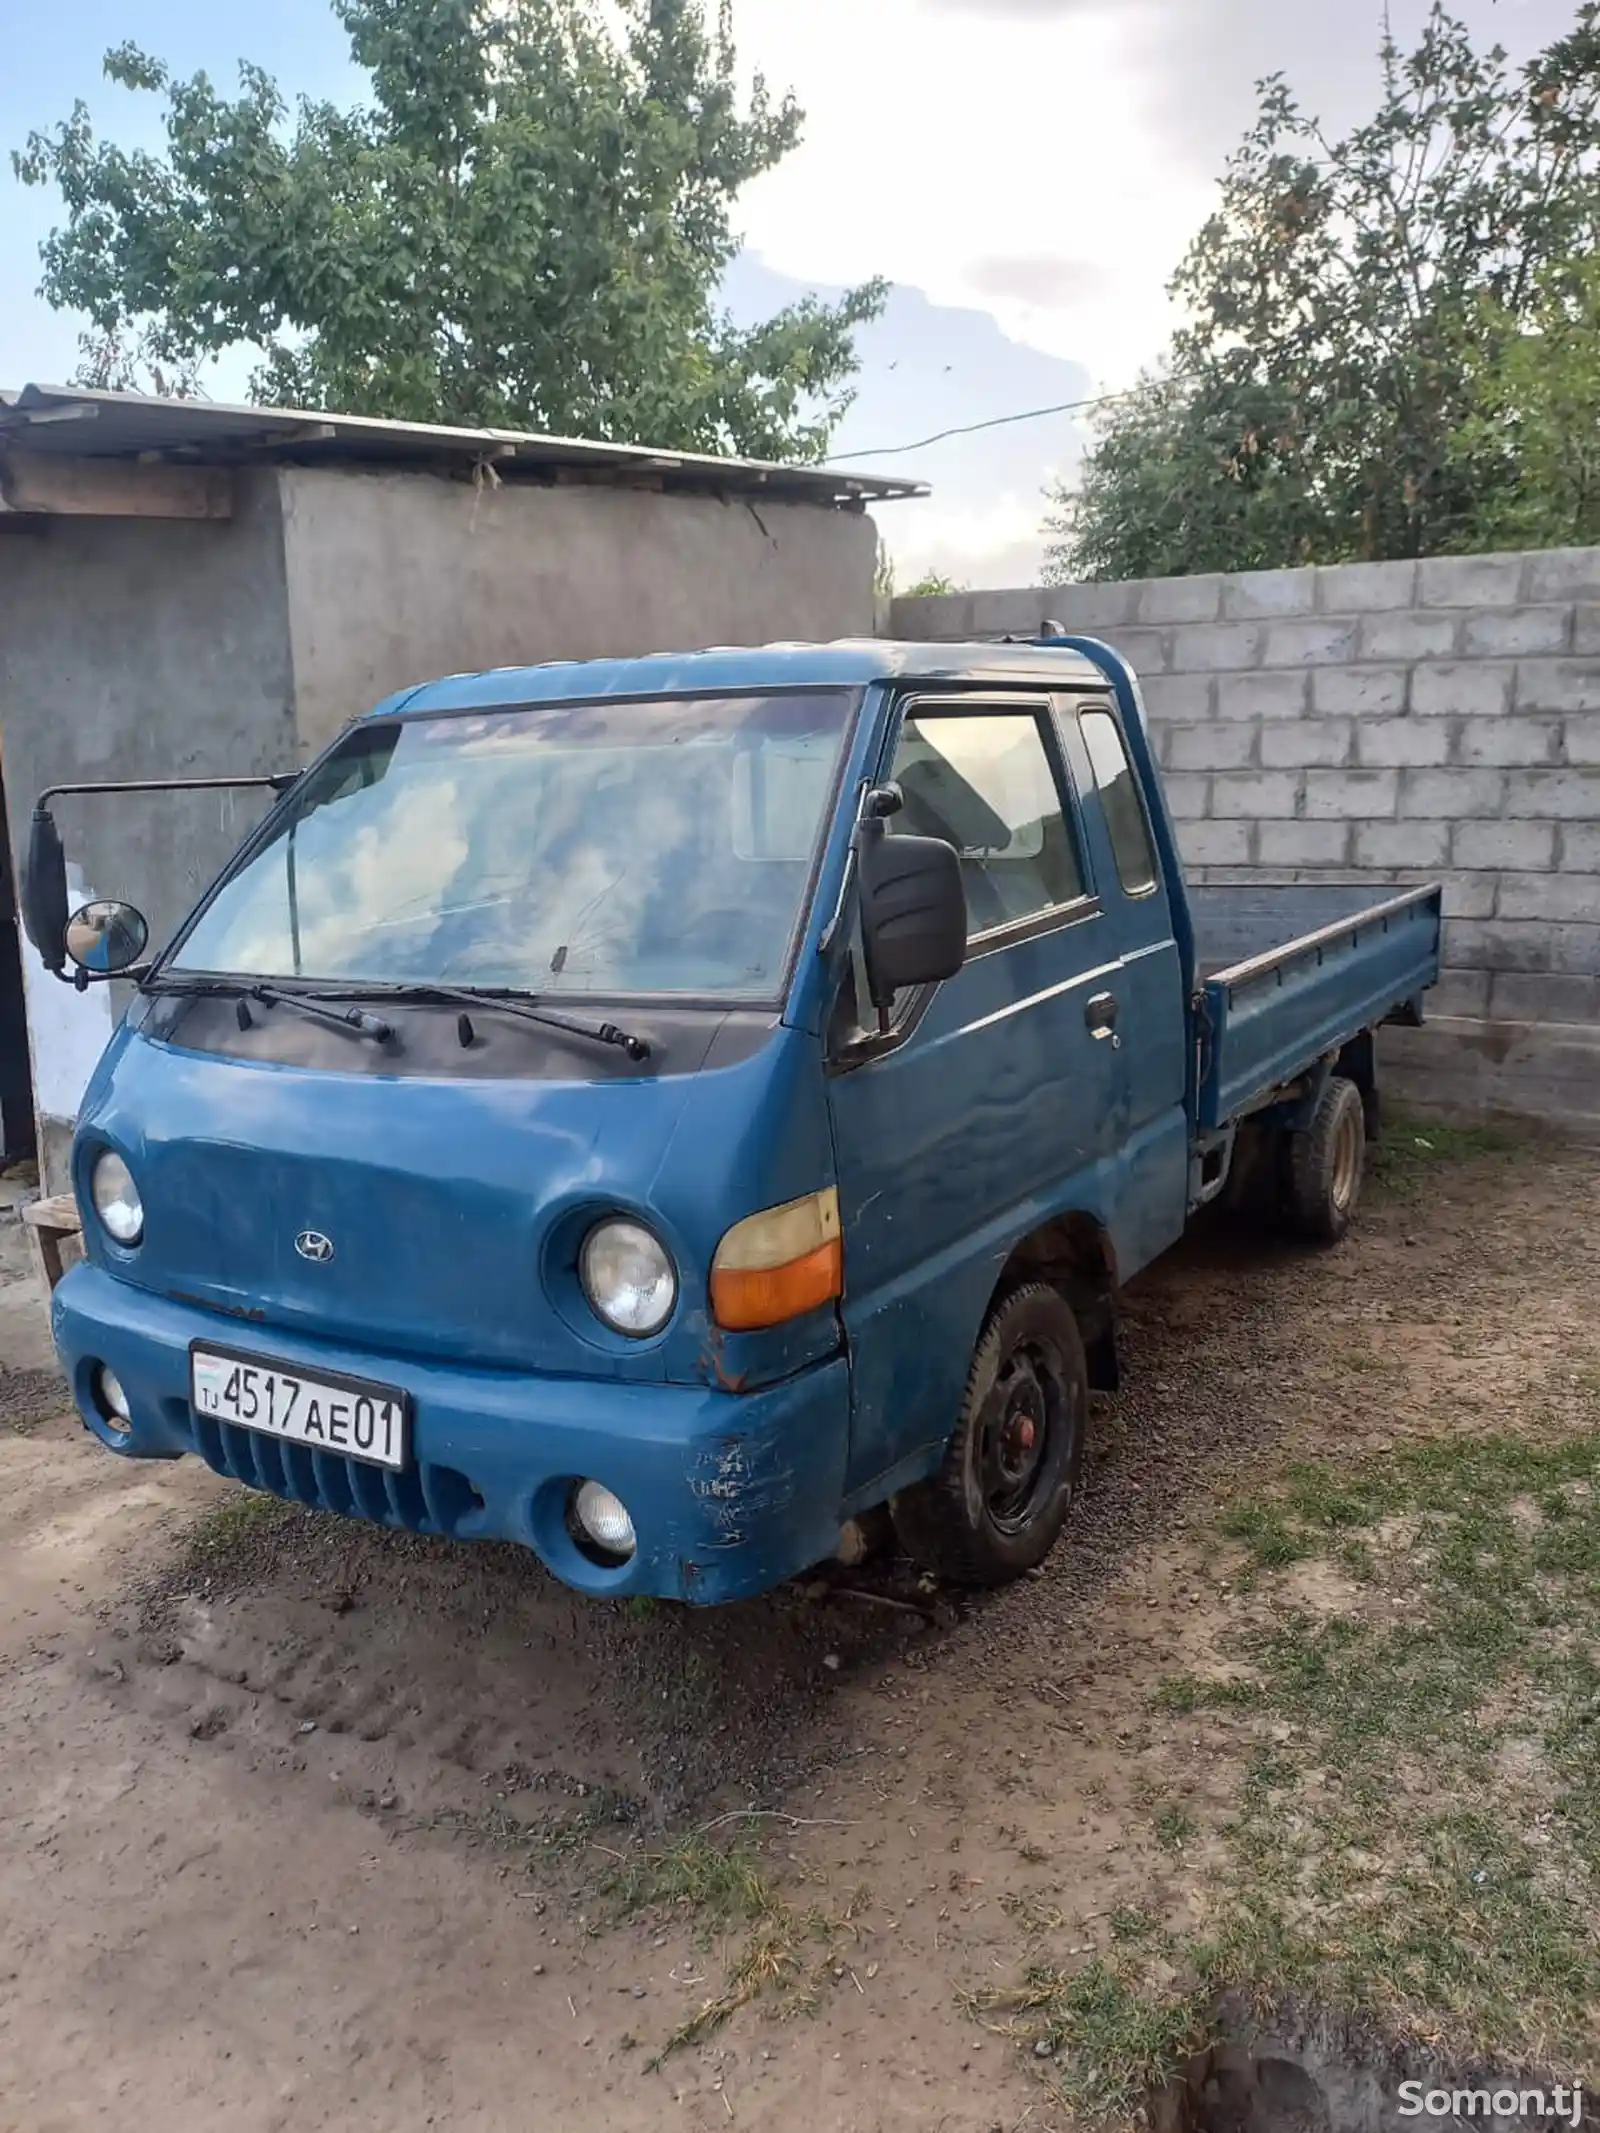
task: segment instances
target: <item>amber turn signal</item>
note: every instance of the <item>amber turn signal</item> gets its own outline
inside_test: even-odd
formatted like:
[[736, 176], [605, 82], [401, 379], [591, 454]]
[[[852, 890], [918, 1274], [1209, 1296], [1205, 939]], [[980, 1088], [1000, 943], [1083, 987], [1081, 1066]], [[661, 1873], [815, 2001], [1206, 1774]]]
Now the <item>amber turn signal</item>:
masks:
[[725, 1233], [714, 1257], [710, 1282], [713, 1317], [718, 1325], [728, 1331], [752, 1330], [784, 1323], [840, 1296], [843, 1285], [843, 1261], [837, 1190], [832, 1187], [746, 1218]]

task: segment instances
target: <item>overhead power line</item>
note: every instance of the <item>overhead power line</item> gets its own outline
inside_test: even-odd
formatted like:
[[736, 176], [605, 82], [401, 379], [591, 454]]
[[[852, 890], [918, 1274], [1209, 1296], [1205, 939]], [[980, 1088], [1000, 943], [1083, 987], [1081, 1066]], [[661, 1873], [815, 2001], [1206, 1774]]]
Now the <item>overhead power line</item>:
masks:
[[921, 450], [948, 439], [1065, 413], [1090, 409], [1132, 396], [1129, 390], [1084, 398], [953, 427], [908, 443], [833, 454], [829, 457], [836, 461], [855, 460], [866, 457], [895, 456]]

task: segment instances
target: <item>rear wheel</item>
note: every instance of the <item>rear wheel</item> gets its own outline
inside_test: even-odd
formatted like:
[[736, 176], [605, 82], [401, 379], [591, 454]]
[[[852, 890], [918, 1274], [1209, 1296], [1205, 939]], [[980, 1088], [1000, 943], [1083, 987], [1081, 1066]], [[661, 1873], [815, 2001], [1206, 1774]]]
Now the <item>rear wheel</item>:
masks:
[[942, 1577], [973, 1587], [1005, 1583], [1041, 1563], [1059, 1536], [1077, 1491], [1087, 1433], [1089, 1390], [1084, 1348], [1076, 1317], [1058, 1291], [1042, 1283], [1014, 1290], [992, 1310], [974, 1354], [962, 1411], [938, 1475], [896, 1496], [891, 1506], [897, 1537], [912, 1557]]
[[1358, 1204], [1365, 1172], [1366, 1116], [1361, 1093], [1352, 1081], [1336, 1075], [1330, 1079], [1307, 1131], [1287, 1136], [1285, 1205], [1292, 1228], [1310, 1242], [1336, 1244], [1346, 1234]]

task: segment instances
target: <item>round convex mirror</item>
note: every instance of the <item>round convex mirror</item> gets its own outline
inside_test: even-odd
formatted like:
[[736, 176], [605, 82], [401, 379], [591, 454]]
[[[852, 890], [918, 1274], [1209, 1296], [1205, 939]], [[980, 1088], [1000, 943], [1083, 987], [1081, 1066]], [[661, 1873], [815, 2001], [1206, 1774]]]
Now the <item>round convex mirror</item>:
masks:
[[68, 919], [65, 942], [68, 957], [83, 970], [97, 974], [112, 974], [128, 969], [140, 959], [148, 940], [148, 924], [143, 914], [129, 903], [110, 899], [93, 901], [82, 906]]

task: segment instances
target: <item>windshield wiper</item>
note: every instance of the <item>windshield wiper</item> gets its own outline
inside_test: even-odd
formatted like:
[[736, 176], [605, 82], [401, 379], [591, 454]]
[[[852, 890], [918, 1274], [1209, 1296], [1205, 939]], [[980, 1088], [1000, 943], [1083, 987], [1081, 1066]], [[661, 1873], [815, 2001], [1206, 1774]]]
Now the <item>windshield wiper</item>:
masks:
[[[535, 997], [506, 989], [474, 988], [420, 980], [359, 991], [343, 991], [342, 997], [431, 1001], [453, 1004], [469, 1009], [491, 1009], [513, 1014], [577, 1036], [622, 1049], [634, 1062], [649, 1058], [652, 1049], [646, 1040], [608, 1021], [585, 1022], [560, 1014], [538, 1003]], [[470, 1042], [470, 1028], [464, 1041]]]
[[360, 1008], [342, 1010], [300, 993], [286, 991], [267, 984], [245, 980], [191, 979], [165, 975], [145, 989], [150, 991], [237, 999], [240, 1029], [250, 1028], [249, 1001], [268, 1007], [287, 1005], [308, 1018], [382, 1044], [394, 1035], [391, 1023]]

